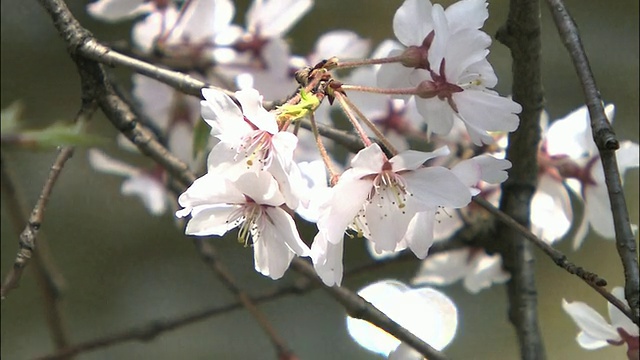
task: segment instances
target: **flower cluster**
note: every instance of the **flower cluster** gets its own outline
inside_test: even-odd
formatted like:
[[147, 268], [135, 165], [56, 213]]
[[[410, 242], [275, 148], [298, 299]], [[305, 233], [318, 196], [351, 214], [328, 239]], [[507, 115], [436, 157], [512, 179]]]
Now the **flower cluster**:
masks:
[[[222, 236], [237, 228], [237, 241], [253, 249], [255, 270], [275, 280], [283, 276], [295, 256], [309, 257], [322, 281], [329, 286], [342, 284], [344, 239], [363, 238], [375, 260], [393, 256], [408, 249], [424, 262], [411, 283], [445, 285], [462, 279], [466, 288], [473, 293], [509, 279], [499, 254], [488, 255], [481, 247], [465, 247], [427, 257], [432, 243], [448, 238], [469, 221], [483, 217], [469, 202], [477, 195], [497, 205], [500, 195], [499, 184], [506, 180], [511, 163], [504, 159], [507, 132], [517, 130], [521, 105], [493, 90], [498, 80], [487, 57], [492, 39], [481, 29], [488, 16], [487, 0], [461, 0], [446, 8], [426, 0], [405, 0], [392, 18], [396, 40], [385, 40], [365, 60], [353, 60], [370, 54], [370, 42], [348, 30], [334, 30], [321, 36], [309, 54], [293, 56], [285, 35], [313, 7], [313, 0], [256, 0], [249, 6], [244, 27], [232, 23], [236, 8], [231, 0], [153, 1], [131, 0], [100, 0], [87, 6], [91, 15], [107, 21], [136, 18], [132, 31], [133, 52], [163, 67], [180, 70], [213, 85], [203, 89], [200, 102], [150, 78], [133, 75], [133, 93], [141, 118], [167, 147], [196, 170], [206, 172], [179, 196], [176, 217], [187, 218], [186, 234], [197, 236]], [[531, 207], [532, 231], [551, 244], [566, 235], [573, 221], [569, 188], [582, 200], [586, 210], [573, 245], [578, 248], [589, 226], [605, 238], [614, 236], [602, 168], [590, 134], [585, 107], [550, 125], [542, 118], [544, 133], [538, 156], [540, 166], [538, 186]], [[423, 337], [440, 349], [454, 337], [457, 321], [455, 307], [448, 298], [432, 289], [413, 289], [392, 280], [365, 287], [360, 294], [411, 330], [414, 322], [441, 322]], [[168, 205], [162, 169], [144, 170], [114, 160], [94, 149], [89, 158], [96, 169], [125, 176], [122, 193], [139, 195], [153, 214], [162, 214]], [[338, 164], [321, 138], [318, 124], [338, 123], [348, 118], [355, 131], [344, 136], [357, 137], [363, 146], [355, 155]], [[390, 357], [411, 358], [406, 346], [351, 318], [347, 323], [352, 336], [367, 348]], [[617, 155], [620, 171], [639, 166], [638, 145], [625, 141]], [[301, 239], [296, 224], [296, 215], [318, 226], [312, 242]], [[277, 100], [278, 106], [263, 107], [263, 100]], [[340, 107], [343, 117], [333, 117], [331, 110]], [[425, 151], [411, 150], [416, 140]], [[425, 318], [412, 316], [419, 306]], [[221, 88], [234, 89], [234, 96], [227, 95]], [[300, 128], [306, 118], [311, 132]], [[607, 107], [607, 114], [612, 121], [613, 105]], [[204, 145], [196, 139], [205, 133]], [[606, 341], [622, 341], [611, 336]]]

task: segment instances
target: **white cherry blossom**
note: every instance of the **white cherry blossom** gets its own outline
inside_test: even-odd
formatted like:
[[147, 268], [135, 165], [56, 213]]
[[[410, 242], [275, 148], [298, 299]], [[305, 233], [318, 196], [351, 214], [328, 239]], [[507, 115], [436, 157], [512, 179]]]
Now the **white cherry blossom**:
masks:
[[276, 178], [286, 199], [287, 205], [293, 209], [297, 208], [304, 191], [303, 182], [299, 169], [293, 160], [293, 152], [296, 147], [297, 139], [292, 133], [280, 131], [274, 114], [267, 111], [262, 107], [262, 97], [255, 89], [243, 90], [235, 93], [236, 97], [242, 106], [242, 111], [226, 94], [214, 89], [202, 89], [205, 100], [201, 101], [202, 116], [211, 127], [211, 134], [221, 141], [214, 147], [208, 156], [208, 172], [223, 173], [232, 180], [247, 172], [255, 172], [268, 171]]
[[179, 197], [178, 202], [184, 209], [178, 211], [175, 216], [182, 217], [191, 215], [185, 230], [186, 234], [200, 236], [214, 235], [221, 236], [236, 227], [240, 227], [238, 234], [238, 241], [254, 248], [254, 263], [256, 271], [273, 279], [282, 277], [294, 256], [308, 256], [310, 251], [306, 244], [301, 240], [292, 217], [280, 207], [286, 202], [284, 196], [280, 191], [277, 181], [267, 172], [253, 173], [249, 172], [232, 181], [218, 174], [209, 173], [198, 179]]
[[463, 121], [473, 142], [478, 145], [494, 142], [488, 131], [514, 131], [519, 123], [517, 115], [521, 110], [521, 106], [510, 99], [499, 96], [496, 92], [489, 89], [496, 85], [497, 78], [486, 58], [491, 40], [489, 36], [478, 29], [487, 17], [486, 2], [482, 0], [463, 0], [449, 7], [446, 11], [438, 4], [432, 6], [428, 0], [406, 0], [394, 17], [394, 31], [400, 42], [409, 47], [403, 54], [400, 50], [392, 51], [389, 56], [404, 54], [403, 64], [395, 64], [382, 67], [378, 74], [378, 85], [385, 87], [396, 87], [417, 86], [416, 105], [427, 123], [429, 133], [446, 134], [451, 131], [455, 118]]

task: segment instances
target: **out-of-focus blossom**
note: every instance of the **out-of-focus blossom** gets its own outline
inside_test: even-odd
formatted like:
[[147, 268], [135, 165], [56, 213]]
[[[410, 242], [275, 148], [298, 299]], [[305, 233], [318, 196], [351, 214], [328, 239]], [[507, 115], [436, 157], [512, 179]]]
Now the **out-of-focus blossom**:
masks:
[[[627, 355], [630, 360], [638, 359], [639, 349], [639, 328], [617, 308], [610, 303], [607, 303], [610, 322], [608, 322], [595, 310], [583, 302], [568, 302], [563, 298], [562, 305], [563, 309], [569, 314], [572, 319], [580, 329], [580, 333], [576, 337], [578, 344], [585, 349], [590, 350], [601, 348], [608, 345], [620, 346], [626, 344], [628, 348]], [[627, 303], [624, 297], [624, 291], [622, 287], [616, 287], [612, 290], [612, 294], [626, 304]]]
[[[392, 280], [383, 280], [366, 286], [357, 293], [400, 325], [436, 349], [441, 350], [449, 344], [455, 336], [457, 325], [457, 309], [454, 303], [444, 294], [431, 288], [412, 288], [398, 281]], [[386, 332], [366, 321], [347, 317], [347, 328], [352, 338], [359, 344], [368, 350], [393, 359], [422, 359], [421, 355]]]

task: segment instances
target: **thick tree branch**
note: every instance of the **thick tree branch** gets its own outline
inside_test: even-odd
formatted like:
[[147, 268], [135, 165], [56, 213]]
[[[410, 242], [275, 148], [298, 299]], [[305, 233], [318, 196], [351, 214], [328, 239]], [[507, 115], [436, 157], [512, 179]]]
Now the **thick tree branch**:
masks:
[[[513, 61], [513, 100], [522, 105], [519, 128], [509, 135], [509, 142], [506, 158], [512, 162], [513, 166], [509, 172], [509, 179], [502, 184], [502, 193], [500, 209], [526, 228], [530, 226], [530, 203], [537, 184], [538, 169], [536, 156], [540, 139], [539, 116], [543, 106], [543, 94], [541, 82], [540, 67], [541, 44], [540, 37], [540, 13], [538, 0], [511, 0], [507, 22], [496, 35], [497, 39], [510, 48]], [[496, 250], [502, 254], [504, 268], [512, 274], [508, 284], [508, 295], [510, 304], [509, 317], [517, 331], [522, 359], [544, 359], [546, 355], [538, 323], [537, 306], [537, 294], [534, 275], [534, 261], [531, 245], [520, 232], [508, 227], [502, 223], [497, 223], [496, 230], [499, 241]]]
[[562, 0], [547, 0], [561, 38], [570, 55], [579, 79], [582, 86], [591, 121], [592, 134], [599, 151], [601, 160], [604, 170], [606, 184], [613, 216], [616, 238], [616, 246], [623, 266], [625, 279], [625, 296], [632, 310], [637, 325], [640, 314], [640, 279], [636, 241], [632, 230], [616, 158], [615, 152], [619, 147], [619, 143], [611, 126], [605, 115], [603, 103], [581, 41], [577, 26], [571, 17]]

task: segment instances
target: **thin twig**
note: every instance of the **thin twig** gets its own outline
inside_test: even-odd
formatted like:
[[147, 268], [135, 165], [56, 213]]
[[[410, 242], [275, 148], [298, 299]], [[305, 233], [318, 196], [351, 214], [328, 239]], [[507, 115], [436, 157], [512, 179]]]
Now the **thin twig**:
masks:
[[[370, 303], [358, 295], [343, 286], [337, 286], [329, 287], [323, 284], [322, 288], [345, 308], [349, 316], [367, 321], [382, 329], [413, 348], [430, 360], [447, 359], [443, 353], [435, 349], [425, 342], [394, 321]], [[307, 278], [321, 284], [322, 280], [317, 275], [312, 265], [300, 258], [294, 258], [290, 267]]]
[[575, 23], [571, 17], [562, 0], [547, 0], [561, 38], [570, 55], [582, 87], [590, 116], [593, 138], [598, 148], [605, 175], [605, 181], [608, 191], [609, 199], [613, 215], [617, 250], [623, 266], [625, 279], [625, 297], [630, 305], [634, 321], [637, 325], [640, 317], [640, 279], [637, 247], [630, 220], [617, 163], [615, 152], [619, 147], [619, 143], [611, 126], [605, 115], [603, 103], [580, 38], [579, 32]]
[[0, 298], [4, 299], [11, 290], [18, 287], [20, 279], [34, 252], [36, 245], [37, 235], [44, 219], [44, 212], [54, 186], [65, 163], [73, 154], [73, 147], [62, 147], [59, 152], [51, 168], [47, 179], [44, 185], [40, 195], [30, 215], [26, 226], [19, 236], [19, 245], [20, 249], [18, 252], [12, 268], [6, 276], [0, 289]]
[[286, 344], [284, 339], [277, 332], [265, 314], [257, 307], [255, 303], [247, 293], [241, 289], [229, 271], [218, 259], [215, 249], [203, 239], [194, 239], [193, 242], [206, 265], [208, 265], [227, 289], [234, 294], [243, 307], [251, 314], [271, 341], [276, 350], [278, 359], [284, 360], [287, 359], [298, 359], [289, 348]]
[[[513, 61], [512, 65], [513, 81], [512, 91], [514, 100], [522, 105], [523, 111], [519, 114], [520, 122], [518, 129], [509, 135], [509, 144], [505, 155], [513, 165], [509, 172], [509, 178], [502, 185], [500, 209], [528, 229], [530, 222], [530, 204], [537, 185], [537, 161], [536, 157], [540, 136], [539, 116], [544, 102], [541, 80], [541, 67], [540, 12], [538, 0], [511, 0], [507, 22], [496, 34], [496, 38], [510, 49]], [[497, 250], [502, 256], [504, 268], [512, 274], [507, 284], [509, 303], [509, 318], [516, 329], [520, 345], [520, 354], [522, 359], [544, 359], [546, 356], [542, 337], [538, 323], [537, 302], [537, 293], [535, 279], [534, 259], [531, 247], [520, 232], [506, 226], [502, 223], [497, 223], [496, 230], [498, 239]]]
[[499, 220], [508, 226], [521, 234], [551, 258], [555, 264], [581, 279], [599, 293], [608, 301], [615, 306], [624, 314], [635, 323], [638, 324], [638, 319], [634, 318], [630, 308], [603, 287], [607, 285], [607, 281], [596, 274], [585, 269], [570, 262], [564, 254], [536, 236], [529, 230], [485, 200], [479, 197], [474, 197], [473, 201], [495, 216]]
[[[202, 310], [170, 319], [159, 319], [134, 327], [70, 346], [55, 353], [37, 358], [44, 360], [60, 359], [69, 356], [92, 351], [130, 341], [139, 341], [146, 342], [151, 341], [163, 333], [179, 329], [183, 327], [206, 319], [224, 314], [243, 308], [243, 303], [239, 300], [233, 303], [222, 306], [218, 305]], [[291, 295], [302, 295], [320, 287], [320, 283], [303, 278], [302, 280], [287, 286], [275, 288], [258, 296], [253, 296], [249, 298], [255, 305], [276, 300]], [[409, 251], [396, 257], [372, 262], [346, 270], [344, 274], [345, 279], [368, 273], [373, 270], [379, 270], [387, 266], [407, 261], [417, 261], [416, 257]], [[429, 252], [429, 256], [466, 246], [466, 241], [457, 238], [436, 243], [432, 247]]]
[[[38, 237], [38, 250], [34, 252], [34, 268], [37, 281], [43, 294], [46, 320], [56, 349], [61, 349], [68, 346], [70, 342], [68, 332], [61, 307], [62, 296], [65, 285], [65, 281], [62, 275], [54, 264], [49, 252], [48, 245], [41, 231]], [[16, 231], [19, 231], [27, 221], [28, 211], [23, 200], [19, 198], [19, 193], [16, 187], [16, 183], [11, 175], [6, 168], [6, 159], [4, 155], [0, 153], [0, 176], [1, 180], [0, 185], [2, 192], [2, 198], [10, 212], [10, 217]]]

